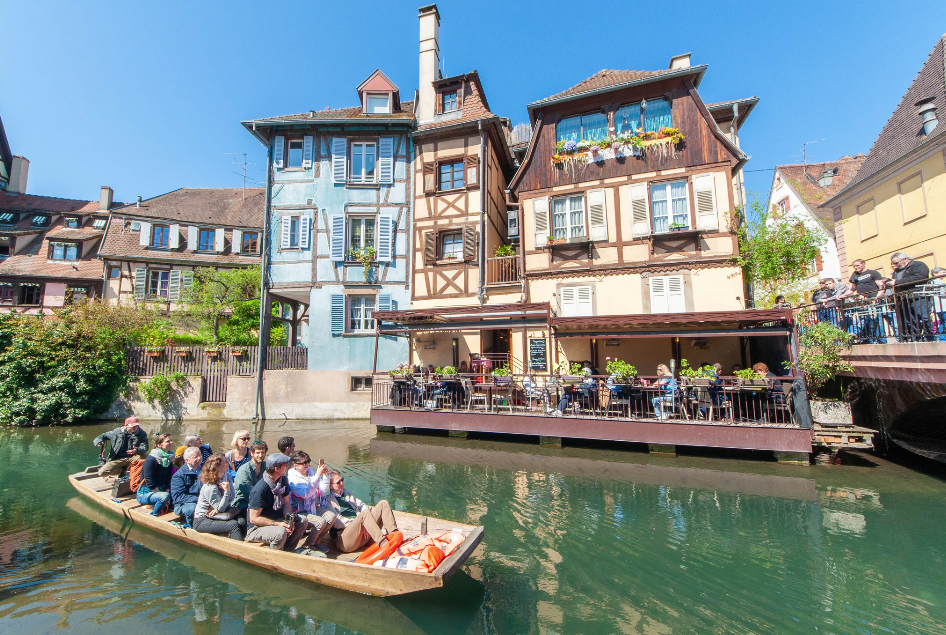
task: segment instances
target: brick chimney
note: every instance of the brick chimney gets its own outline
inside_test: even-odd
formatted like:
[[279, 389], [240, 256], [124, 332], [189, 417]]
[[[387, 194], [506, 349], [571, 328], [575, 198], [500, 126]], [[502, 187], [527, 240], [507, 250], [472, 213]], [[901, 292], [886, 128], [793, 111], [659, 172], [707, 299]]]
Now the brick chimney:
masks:
[[432, 4], [419, 8], [419, 83], [418, 102], [415, 106], [415, 112], [418, 122], [422, 123], [433, 119], [435, 111], [436, 92], [432, 83], [440, 78], [439, 35], [440, 16], [436, 4]]
[[7, 191], [21, 193], [26, 193], [29, 165], [29, 160], [21, 156], [16, 155], [12, 157], [10, 178]]
[[100, 190], [100, 210], [105, 211], [109, 210], [112, 204], [113, 200], [113, 196], [114, 192], [109, 186], [102, 186]]

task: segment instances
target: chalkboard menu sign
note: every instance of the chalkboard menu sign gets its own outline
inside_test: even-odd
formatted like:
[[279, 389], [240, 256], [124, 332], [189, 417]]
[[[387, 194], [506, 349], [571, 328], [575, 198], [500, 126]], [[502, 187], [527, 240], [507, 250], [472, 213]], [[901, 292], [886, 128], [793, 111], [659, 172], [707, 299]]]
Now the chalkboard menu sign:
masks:
[[533, 339], [529, 338], [529, 366], [531, 370], [536, 371], [545, 372], [547, 368], [546, 342], [544, 338]]

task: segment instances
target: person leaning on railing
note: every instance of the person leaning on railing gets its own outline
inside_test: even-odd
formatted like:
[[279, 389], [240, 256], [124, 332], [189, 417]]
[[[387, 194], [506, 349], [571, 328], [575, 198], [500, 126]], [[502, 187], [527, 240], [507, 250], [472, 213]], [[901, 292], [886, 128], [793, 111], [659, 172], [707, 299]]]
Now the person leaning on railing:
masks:
[[[867, 269], [865, 260], [857, 259], [852, 264], [854, 271], [849, 280], [851, 287], [837, 297], [841, 300], [858, 296], [874, 302], [882, 296], [883, 282], [884, 278], [877, 270]], [[858, 341], [863, 341], [867, 343], [886, 343], [880, 318], [874, 308], [856, 307], [851, 309], [847, 318], [848, 330]]]
[[931, 285], [937, 293], [933, 297], [933, 310], [938, 322], [936, 330], [936, 337], [937, 341], [946, 341], [946, 269], [939, 267], [934, 267], [931, 271]]
[[841, 295], [849, 290], [845, 284], [839, 284], [832, 278], [824, 278], [819, 281], [819, 289], [812, 294], [812, 303], [819, 306], [816, 313], [818, 321], [829, 322], [835, 326], [841, 328], [842, 326], [838, 313], [838, 309]]
[[921, 284], [926, 282], [930, 277], [929, 267], [921, 261], [915, 260], [903, 252], [897, 252], [891, 256], [891, 266], [894, 271], [893, 280], [888, 282], [887, 286], [892, 288], [897, 296], [897, 311], [900, 317], [901, 325], [901, 334], [900, 341], [932, 341], [932, 325], [930, 319], [930, 303], [926, 297], [915, 297], [911, 294], [903, 293], [913, 291]]

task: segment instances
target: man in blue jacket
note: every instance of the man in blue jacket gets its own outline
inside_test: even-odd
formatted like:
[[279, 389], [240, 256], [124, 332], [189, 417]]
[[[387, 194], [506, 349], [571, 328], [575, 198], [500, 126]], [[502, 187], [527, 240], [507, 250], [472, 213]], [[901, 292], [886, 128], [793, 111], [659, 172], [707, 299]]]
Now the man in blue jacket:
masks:
[[171, 496], [174, 507], [174, 512], [183, 517], [187, 526], [193, 526], [193, 518], [201, 486], [199, 468], [202, 461], [202, 457], [199, 447], [188, 447], [183, 454], [185, 464], [172, 477], [170, 486]]

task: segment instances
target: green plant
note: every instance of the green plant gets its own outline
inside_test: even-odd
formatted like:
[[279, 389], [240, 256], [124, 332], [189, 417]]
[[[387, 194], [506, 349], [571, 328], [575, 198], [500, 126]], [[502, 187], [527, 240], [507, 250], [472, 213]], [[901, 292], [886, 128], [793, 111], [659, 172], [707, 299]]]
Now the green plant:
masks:
[[670, 229], [683, 229], [687, 227], [686, 224], [673, 222], [669, 226]]
[[733, 372], [734, 376], [746, 380], [757, 380], [763, 378], [759, 373], [751, 368], [737, 370]]
[[437, 372], [445, 376], [456, 376], [457, 372], [454, 366], [446, 366], [437, 369]]
[[608, 358], [606, 365], [606, 370], [609, 375], [613, 375], [620, 381], [628, 381], [637, 375], [637, 371], [636, 367], [622, 360]]
[[[814, 397], [825, 384], [833, 379], [841, 372], [853, 372], [854, 368], [842, 357], [843, 351], [849, 350], [853, 342], [853, 336], [827, 322], [818, 322], [801, 330], [799, 340], [798, 367], [804, 375], [810, 392]], [[783, 362], [788, 369], [792, 365], [788, 362]]]
[[583, 374], [585, 370], [582, 364], [577, 362], [571, 363], [569, 368], [570, 374], [575, 376]]
[[495, 369], [490, 373], [494, 376], [499, 377], [503, 377], [511, 375], [511, 373], [508, 363], [503, 366]]
[[370, 280], [372, 269], [372, 264], [376, 254], [375, 247], [369, 246], [364, 248], [351, 248], [349, 252], [349, 257], [360, 262], [363, 268], [364, 276], [366, 281]]
[[516, 249], [514, 245], [497, 245], [493, 251], [495, 257], [501, 257], [516, 256]]
[[686, 359], [681, 359], [679, 374], [680, 376], [693, 379], [696, 378], [709, 378], [713, 376], [715, 371], [714, 367], [709, 365], [704, 365], [703, 367], [697, 368], [690, 367]]
[[401, 363], [395, 368], [388, 371], [389, 376], [394, 377], [411, 377], [413, 374], [413, 367], [406, 363]]
[[141, 382], [138, 388], [140, 394], [147, 402], [153, 405], [167, 401], [175, 391], [183, 387], [186, 383], [187, 379], [186, 375], [180, 372], [173, 372], [168, 374], [156, 375], [147, 381]]

